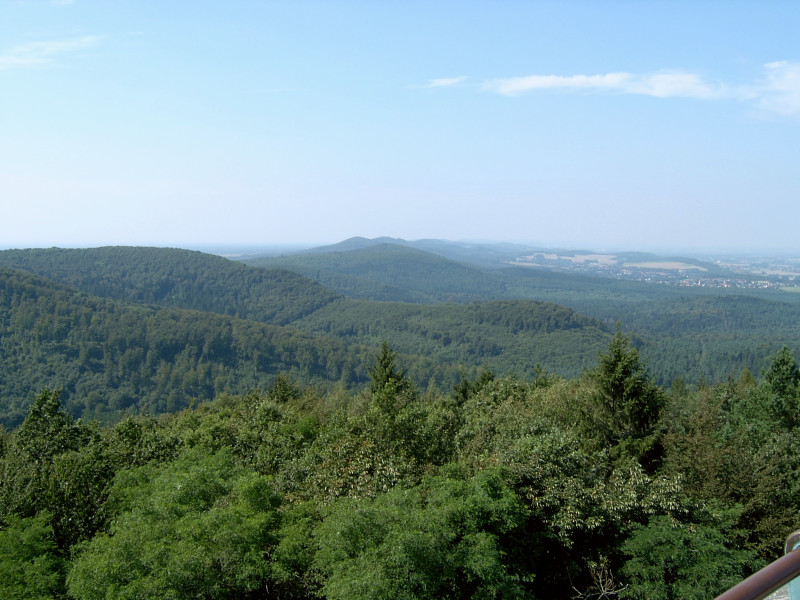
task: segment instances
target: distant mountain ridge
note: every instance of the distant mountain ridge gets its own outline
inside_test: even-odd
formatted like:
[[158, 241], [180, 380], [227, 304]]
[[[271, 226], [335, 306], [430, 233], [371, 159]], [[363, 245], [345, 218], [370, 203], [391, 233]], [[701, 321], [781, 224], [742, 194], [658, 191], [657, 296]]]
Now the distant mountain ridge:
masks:
[[[285, 268], [300, 272], [350, 298], [405, 302], [465, 302], [520, 299], [553, 302], [597, 319], [610, 330], [618, 323], [633, 334], [660, 381], [666, 384], [679, 375], [690, 380], [715, 380], [747, 367], [759, 373], [768, 357], [784, 345], [800, 349], [800, 319], [795, 320], [800, 295], [773, 290], [671, 286], [617, 277], [629, 264], [655, 274], [661, 269], [686, 269], [688, 274], [700, 272], [709, 277], [737, 277], [736, 273], [714, 263], [685, 257], [667, 258], [650, 253], [628, 252], [601, 255], [590, 251], [541, 249], [519, 244], [476, 244], [431, 240], [409, 242], [392, 238], [354, 238], [338, 244], [278, 258], [251, 258], [247, 264]], [[603, 259], [611, 257], [622, 266], [607, 272], [597, 268], [593, 273], [564, 269], [565, 265]], [[552, 264], [537, 268], [513, 262], [528, 253], [552, 255]]]
[[[574, 375], [589, 366], [610, 335], [600, 323], [553, 304], [519, 301], [514, 304], [486, 303], [464, 306], [350, 300], [298, 274], [282, 269], [260, 269], [211, 255], [177, 249], [112, 247], [92, 249], [37, 249], [0, 252], [0, 411], [0, 423], [15, 424], [36, 392], [45, 387], [64, 387], [66, 404], [75, 415], [107, 421], [128, 411], [174, 412], [196, 399], [210, 399], [221, 393], [243, 393], [254, 387], [263, 387], [280, 371], [305, 382], [357, 385], [366, 381], [368, 365], [383, 340], [393, 345], [412, 378], [447, 386], [480, 367], [529, 375], [539, 363], [555, 372]], [[451, 285], [479, 295], [483, 273], [434, 255], [410, 248], [381, 244], [366, 249], [354, 271], [371, 273], [388, 270], [399, 294], [425, 271], [431, 274], [422, 287], [433, 294], [443, 272], [452, 273]], [[405, 293], [424, 295], [424, 289]]]
[[[509, 242], [472, 242], [435, 239], [406, 240], [401, 238], [382, 237], [374, 238], [354, 237], [335, 244], [309, 248], [296, 253], [307, 255], [347, 252], [369, 248], [377, 245], [388, 244], [408, 247], [438, 255], [451, 260], [485, 269], [504, 268], [514, 264], [519, 264], [520, 257], [534, 254], [582, 257], [603, 256], [613, 256], [618, 264], [642, 262], [677, 262], [700, 267], [708, 271], [721, 274], [732, 274], [731, 272], [712, 262], [670, 253], [666, 256], [648, 252], [624, 250], [598, 252], [593, 250], [557, 248], [549, 248], [535, 245]], [[259, 259], [256, 255], [248, 259]]]
[[103, 421], [114, 420], [126, 412], [173, 412], [186, 407], [195, 399], [209, 400], [223, 393], [242, 393], [265, 386], [281, 371], [317, 383], [366, 379], [364, 367], [374, 351], [357, 343], [340, 341], [323, 334], [314, 334], [294, 328], [238, 319], [210, 312], [139, 305], [89, 295], [59, 283], [22, 271], [0, 267], [0, 422], [10, 427], [19, 423], [35, 393], [46, 387], [63, 389], [65, 402], [73, 414]]
[[534, 246], [504, 242], [492, 243], [464, 242], [435, 239], [425, 239], [410, 241], [400, 238], [382, 237], [374, 238], [354, 237], [335, 244], [311, 248], [303, 251], [298, 254], [323, 254], [367, 249], [374, 246], [387, 244], [411, 248], [438, 255], [450, 260], [484, 268], [500, 268], [522, 253], [542, 250]]
[[[541, 367], [554, 374], [573, 376], [592, 366], [617, 324], [630, 333], [659, 382], [667, 384], [679, 376], [689, 382], [721, 380], [746, 368], [757, 374], [782, 345], [800, 349], [800, 295], [754, 290], [749, 293], [670, 286], [498, 263], [499, 256], [512, 250], [495, 248], [482, 261], [461, 261], [388, 239], [354, 238], [334, 251], [259, 258], [242, 262], [182, 249], [121, 247], [0, 251], [10, 303], [0, 307], [0, 417], [10, 424], [33, 393], [45, 386], [65, 386], [74, 413], [103, 418], [147, 405], [157, 411], [178, 409], [194, 398], [207, 399], [218, 393], [236, 393], [249, 386], [262, 386], [279, 372], [317, 384], [361, 385], [367, 380], [367, 367], [382, 341], [388, 342], [416, 382], [446, 387], [457, 381], [460, 373], [474, 374], [479, 368], [529, 377]], [[432, 240], [423, 242], [462, 256], [485, 251], [478, 246]], [[644, 261], [649, 255], [630, 255]]]
[[206, 311], [276, 324], [287, 324], [337, 299], [338, 294], [292, 271], [277, 269], [268, 270], [251, 268], [243, 264], [210, 254], [182, 249], [135, 247], [102, 247], [86, 249], [48, 249], [10, 250], [0, 252], [0, 266], [25, 270], [60, 282], [96, 296], [146, 304]]
[[491, 274], [473, 266], [460, 263], [433, 253], [408, 246], [382, 242], [363, 244], [359, 241], [351, 244], [349, 239], [341, 248], [357, 246], [351, 249], [273, 257], [254, 258], [243, 261], [248, 265], [265, 268], [284, 268], [303, 274], [348, 297], [379, 300], [429, 303], [434, 302], [466, 302], [503, 297], [504, 283]]

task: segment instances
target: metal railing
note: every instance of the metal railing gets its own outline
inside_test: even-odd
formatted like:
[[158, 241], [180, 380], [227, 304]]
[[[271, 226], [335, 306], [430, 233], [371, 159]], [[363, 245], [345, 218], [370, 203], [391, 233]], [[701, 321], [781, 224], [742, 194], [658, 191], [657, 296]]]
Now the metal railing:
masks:
[[[787, 538], [785, 546], [785, 555], [749, 577], [715, 599], [718, 600], [762, 600], [800, 576], [800, 530], [792, 534]], [[786, 597], [794, 600], [793, 593]]]

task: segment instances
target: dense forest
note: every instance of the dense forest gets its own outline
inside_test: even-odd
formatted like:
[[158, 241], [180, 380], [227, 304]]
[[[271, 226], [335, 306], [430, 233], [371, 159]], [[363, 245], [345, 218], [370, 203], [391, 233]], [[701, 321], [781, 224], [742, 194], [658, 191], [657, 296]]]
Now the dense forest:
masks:
[[[668, 386], [677, 376], [690, 382], [717, 381], [737, 374], [744, 368], [760, 373], [767, 366], [767, 359], [784, 345], [800, 350], [800, 295], [766, 290], [722, 289], [662, 286], [649, 283], [509, 266], [506, 261], [514, 254], [502, 252], [502, 246], [465, 247], [433, 241], [419, 244], [432, 252], [404, 246], [401, 239], [354, 240], [328, 248], [288, 256], [252, 258], [245, 261], [251, 265], [292, 270], [321, 282], [349, 298], [430, 304], [498, 300], [525, 300], [551, 302], [594, 318], [612, 332], [617, 322], [632, 335], [658, 382]], [[558, 360], [536, 359], [549, 369], [570, 376], [578, 372], [559, 355]], [[305, 326], [316, 332], [313, 314], [305, 320]], [[507, 363], [493, 366], [501, 370], [518, 368]], [[326, 307], [320, 314], [335, 312]], [[406, 350], [400, 343], [397, 350]]]
[[800, 374], [793, 349], [800, 347], [800, 304], [775, 294], [712, 293], [499, 266], [484, 256], [485, 267], [389, 243], [244, 263], [186, 250], [147, 248], [13, 250], [0, 253], [0, 597], [77, 599], [190, 598], [577, 598], [696, 599], [712, 597], [779, 555], [783, 538], [799, 524], [800, 490]]
[[301, 386], [280, 374], [262, 391], [239, 396], [223, 395], [211, 402], [161, 417], [136, 416], [107, 427], [75, 419], [63, 409], [57, 390], [40, 391], [19, 428], [0, 437], [0, 596], [10, 598], [128, 599], [139, 598], [330, 598], [573, 598], [708, 599], [778, 555], [783, 536], [797, 525], [800, 397], [800, 372], [789, 349], [778, 351], [760, 382], [750, 375], [693, 391], [674, 385], [668, 392], [654, 383], [630, 339], [618, 331], [593, 368], [573, 380], [542, 373], [529, 380], [485, 372], [462, 380], [447, 393], [420, 391], [388, 346], [382, 345], [369, 368], [369, 385], [358, 393]]
[[[502, 249], [457, 248], [432, 241], [422, 245], [472, 262], [465, 263], [400, 244], [355, 242], [311, 253], [248, 260], [249, 265], [200, 252], [159, 248], [123, 248], [11, 250], [0, 252], [0, 268], [20, 270], [68, 287], [80, 303], [92, 296], [123, 312], [135, 307], [157, 310], [194, 311], [195, 317], [174, 317], [172, 321], [209, 320], [213, 330], [223, 315], [236, 331], [260, 332], [270, 324], [268, 337], [294, 341], [293, 356], [305, 356], [301, 364], [285, 352], [281, 361], [262, 360], [271, 353], [230, 350], [226, 370], [285, 372], [317, 384], [342, 382], [354, 388], [365, 383], [368, 358], [383, 340], [390, 340], [416, 381], [448, 388], [462, 372], [473, 373], [480, 367], [529, 378], [539, 369], [572, 378], [591, 366], [619, 323], [645, 358], [658, 384], [669, 386], [677, 377], [693, 385], [736, 377], [745, 368], [756, 374], [764, 370], [770, 357], [783, 346], [800, 349], [800, 294], [681, 288], [515, 267], [502, 263]], [[65, 400], [75, 416], [83, 415], [74, 403], [72, 382], [30, 376], [44, 368], [29, 356], [8, 371], [29, 390], [51, 385], [64, 388]], [[197, 399], [210, 399], [220, 392], [243, 393], [251, 388], [226, 385], [204, 385]], [[179, 389], [172, 407], [184, 407], [193, 394]], [[1, 320], [4, 341], [23, 335]], [[142, 369], [140, 380], [150, 381], [154, 362]], [[156, 357], [146, 343], [129, 349]], [[20, 390], [13, 391], [14, 398], [0, 395], [0, 404], [18, 401]], [[333, 290], [318, 283], [338, 279], [344, 283]], [[132, 340], [139, 334], [119, 331], [117, 337]], [[8, 424], [19, 422], [22, 412], [10, 419], [0, 416]], [[61, 301], [60, 316], [72, 310]], [[236, 343], [253, 346], [253, 339]], [[127, 385], [136, 387], [126, 372]], [[32, 401], [30, 390], [23, 403]], [[233, 379], [250, 382], [238, 374]]]
[[[466, 305], [440, 306], [331, 299], [311, 282], [304, 283], [319, 298], [326, 298], [323, 306], [287, 325], [274, 324], [266, 315], [285, 314], [298, 308], [281, 308], [281, 295], [291, 305], [298, 287], [294, 273], [272, 275], [271, 299], [252, 292], [250, 314], [260, 311], [264, 320], [240, 318], [221, 313], [173, 307], [173, 299], [163, 300], [168, 306], [98, 297], [29, 273], [0, 267], [0, 422], [11, 428], [20, 423], [37, 390], [47, 386], [62, 388], [63, 401], [73, 416], [110, 423], [127, 414], [175, 412], [198, 400], [210, 400], [223, 393], [240, 393], [263, 388], [278, 372], [325, 388], [340, 384], [352, 390], [366, 383], [369, 360], [384, 339], [394, 339], [412, 376], [426, 385], [449, 388], [463, 373], [474, 374], [481, 367], [533, 376], [541, 366], [560, 365], [560, 373], [575, 375], [592, 363], [610, 335], [599, 322], [554, 304], [539, 302], [492, 302]], [[184, 306], [214, 303], [204, 297], [218, 289], [199, 277], [193, 294], [184, 286]], [[245, 294], [224, 277], [218, 286], [232, 298]], [[130, 296], [145, 295], [133, 285]], [[235, 268], [258, 271], [233, 263]]]
[[84, 295], [61, 285], [17, 271], [0, 269], [0, 401], [0, 422], [12, 427], [20, 422], [36, 390], [48, 385], [62, 388], [71, 414], [110, 423], [125, 414], [174, 412], [199, 399], [211, 399], [222, 393], [262, 388], [279, 372], [295, 374], [305, 381], [333, 381], [356, 382], [367, 377], [362, 365], [368, 363], [370, 350], [329, 337], [315, 336], [296, 329], [228, 317], [213, 313], [122, 304], [114, 301]]

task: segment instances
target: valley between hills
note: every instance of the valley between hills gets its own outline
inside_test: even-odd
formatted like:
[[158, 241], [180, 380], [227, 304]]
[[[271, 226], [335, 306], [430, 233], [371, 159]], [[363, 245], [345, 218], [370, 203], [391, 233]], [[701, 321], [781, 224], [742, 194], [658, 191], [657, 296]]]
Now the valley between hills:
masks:
[[[107, 422], [136, 411], [170, 412], [224, 393], [243, 393], [264, 386], [281, 372], [307, 384], [356, 388], [367, 382], [369, 361], [383, 341], [401, 356], [409, 373], [420, 385], [446, 389], [481, 370], [530, 378], [541, 372], [572, 378], [592, 367], [618, 325], [642, 354], [658, 384], [669, 386], [676, 379], [692, 385], [721, 381], [747, 370], [758, 376], [780, 347], [800, 348], [800, 295], [787, 291], [794, 283], [789, 261], [769, 267], [760, 259], [735, 264], [632, 253], [626, 255], [537, 249], [510, 244], [472, 244], [434, 240], [413, 241], [355, 238], [335, 245], [275, 256], [243, 256], [233, 260], [216, 255], [180, 249], [128, 247], [8, 250], [0, 252], [3, 378], [0, 382], [0, 419], [9, 426], [19, 423], [35, 392], [44, 387], [60, 388], [72, 414]], [[700, 272], [719, 281], [747, 277], [770, 284], [754, 287], [682, 285], [624, 277], [635, 265], [657, 277], [667, 263], [684, 281]]]

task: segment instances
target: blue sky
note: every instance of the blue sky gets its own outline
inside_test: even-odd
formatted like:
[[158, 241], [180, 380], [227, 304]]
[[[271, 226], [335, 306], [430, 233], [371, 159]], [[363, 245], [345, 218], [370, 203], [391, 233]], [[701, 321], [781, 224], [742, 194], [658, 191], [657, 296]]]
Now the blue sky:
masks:
[[0, 247], [126, 244], [194, 247], [222, 244], [330, 243], [353, 236], [501, 240], [597, 249], [800, 251], [800, 2], [513, 2], [357, 2], [0, 0]]

